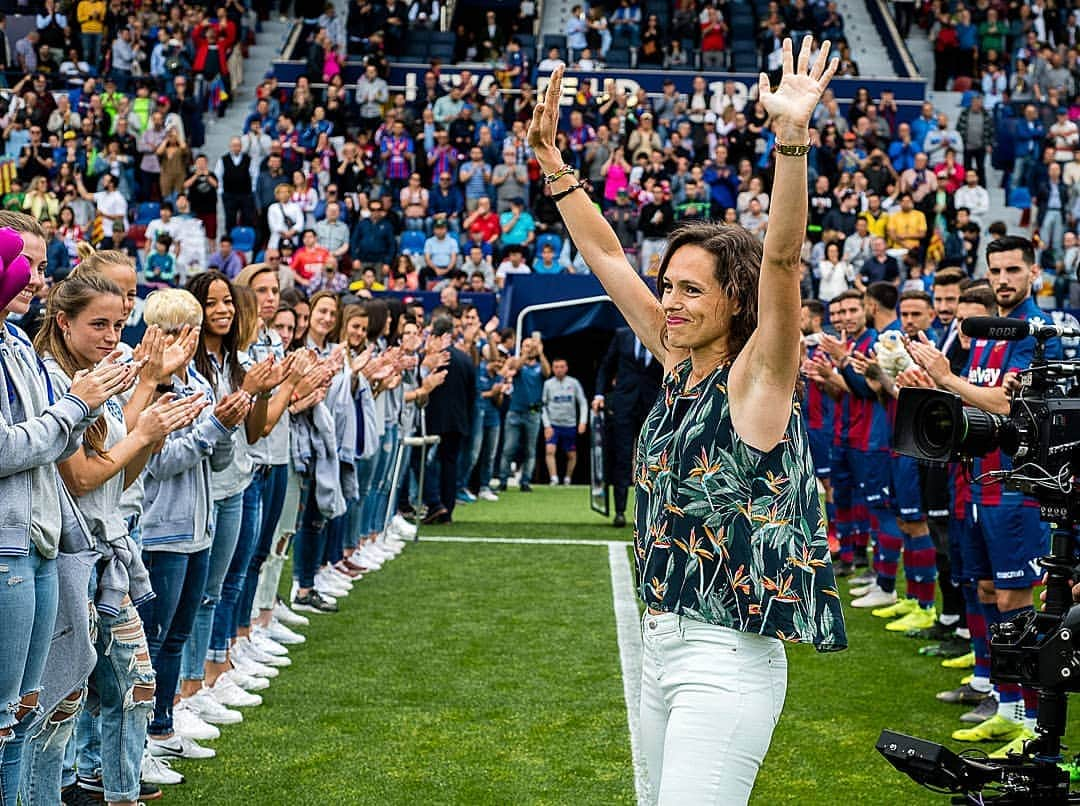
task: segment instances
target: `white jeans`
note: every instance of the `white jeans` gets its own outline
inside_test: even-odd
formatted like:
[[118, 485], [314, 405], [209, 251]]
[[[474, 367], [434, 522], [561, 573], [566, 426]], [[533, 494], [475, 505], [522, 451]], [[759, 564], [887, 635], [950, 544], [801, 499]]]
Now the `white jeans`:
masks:
[[641, 704], [641, 743], [647, 766], [650, 803], [662, 806], [696, 806], [700, 804], [746, 804], [782, 710], [787, 687], [787, 660], [781, 640], [698, 622], [669, 613], [654, 615], [646, 612], [643, 617], [643, 658]]

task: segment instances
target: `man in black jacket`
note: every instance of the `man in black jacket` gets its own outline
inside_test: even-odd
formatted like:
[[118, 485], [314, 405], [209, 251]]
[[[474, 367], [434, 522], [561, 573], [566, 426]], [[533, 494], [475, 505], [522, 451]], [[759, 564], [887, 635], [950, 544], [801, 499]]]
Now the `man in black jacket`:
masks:
[[611, 447], [609, 453], [611, 464], [609, 476], [614, 486], [615, 510], [614, 527], [626, 526], [625, 515], [628, 493], [632, 478], [633, 451], [644, 420], [656, 400], [663, 375], [663, 366], [641, 343], [628, 326], [617, 330], [597, 373], [596, 392], [592, 405], [594, 410], [605, 409], [608, 428], [606, 437]]
[[[447, 373], [444, 382], [430, 394], [426, 410], [427, 433], [441, 437], [433, 459], [429, 456], [424, 483], [424, 501], [428, 511], [423, 523], [450, 523], [456, 501], [457, 481], [457, 469], [461, 447], [465, 436], [471, 434], [476, 391], [476, 370], [469, 356], [451, 345], [448, 349], [450, 360], [445, 368]], [[432, 322], [432, 339], [440, 339], [453, 331], [453, 321], [448, 315], [438, 315]]]

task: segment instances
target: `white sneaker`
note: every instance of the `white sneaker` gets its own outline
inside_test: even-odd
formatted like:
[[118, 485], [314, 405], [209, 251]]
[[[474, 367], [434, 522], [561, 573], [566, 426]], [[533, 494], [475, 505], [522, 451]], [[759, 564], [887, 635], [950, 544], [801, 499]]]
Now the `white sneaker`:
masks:
[[324, 576], [350, 591], [352, 590], [355, 578], [348, 575], [342, 572], [338, 569], [332, 566], [328, 566], [322, 570]]
[[147, 736], [147, 745], [150, 753], [155, 756], [170, 758], [203, 759], [208, 759], [216, 756], [216, 751], [211, 748], [201, 746], [190, 738], [175, 733], [172, 737], [165, 739], [157, 739]]
[[230, 708], [245, 707], [254, 707], [262, 704], [262, 699], [260, 695], [251, 693], [240, 687], [234, 678], [236, 669], [221, 675], [211, 690], [212, 697], [222, 705]]
[[154, 757], [147, 747], [142, 756], [140, 776], [142, 782], [157, 785], [176, 785], [185, 783], [184, 776], [171, 768], [168, 759]]
[[370, 570], [375, 571], [381, 569], [382, 563], [376, 555], [370, 551], [367, 544], [353, 555], [355, 563]]
[[871, 608], [884, 607], [896, 603], [897, 596], [895, 591], [887, 593], [875, 584], [866, 594], [852, 601], [851, 606], [857, 608]]
[[288, 628], [293, 629], [298, 627], [309, 626], [310, 621], [307, 617], [292, 611], [283, 601], [276, 602], [272, 612], [273, 618]]
[[418, 531], [418, 527], [410, 522], [400, 514], [396, 514], [391, 521], [391, 527], [398, 533], [410, 537], [414, 537]]
[[194, 740], [214, 740], [220, 738], [220, 729], [204, 721], [193, 711], [187, 707], [186, 700], [182, 700], [173, 710], [173, 723], [176, 733]]
[[[251, 692], [268, 689], [270, 684], [268, 677], [273, 675], [278, 670], [263, 666], [260, 670], [257, 663], [253, 668], [252, 662], [237, 657], [233, 662], [234, 668], [228, 673], [233, 681], [243, 690]], [[266, 672], [266, 676], [256, 675], [255, 671]]]
[[876, 588], [876, 582], [872, 582], [867, 584], [853, 587], [849, 589], [849, 595], [854, 598], [858, 598], [866, 595]]
[[265, 628], [259, 628], [266, 630], [263, 634], [271, 638], [279, 644], [287, 646], [301, 644], [306, 642], [306, 637], [303, 635], [290, 629], [276, 619], [272, 618], [269, 626]]
[[[279, 676], [279, 669], [264, 662], [248, 653], [254, 648], [247, 646], [241, 646], [238, 642], [230, 649], [230, 658], [234, 666], [244, 674], [257, 678], [263, 678], [268, 684], [270, 679]], [[260, 690], [268, 686], [261, 686], [256, 690]]]
[[239, 724], [244, 720], [241, 712], [229, 709], [219, 702], [214, 696], [211, 689], [204, 687], [195, 695], [183, 701], [186, 708], [199, 717], [203, 722], [213, 724]]
[[259, 641], [255, 641], [256, 635], [244, 640], [243, 654], [248, 660], [252, 660], [269, 667], [285, 667], [291, 665], [291, 659], [286, 654], [282, 655], [275, 654], [263, 647], [262, 642], [268, 642], [281, 651], [285, 648], [269, 639], [264, 638]]
[[571, 478], [568, 476], [564, 476], [562, 482], [563, 486], [570, 486], [571, 484]]
[[333, 580], [324, 576], [316, 575], [314, 587], [323, 597], [331, 600], [335, 603], [338, 598], [346, 597], [351, 591], [339, 585]]
[[265, 628], [256, 626], [252, 630], [248, 640], [257, 648], [268, 654], [278, 656], [284, 656], [288, 655], [288, 649], [270, 636]]
[[389, 551], [377, 541], [368, 544], [369, 548], [380, 561], [384, 563], [389, 560], [394, 558], [396, 555]]
[[496, 502], [499, 500], [499, 496], [494, 493], [489, 487], [485, 487], [480, 489], [477, 497], [481, 500], [491, 502]]
[[549, 487], [555, 487], [559, 485], [559, 480], [557, 476], [549, 478]]
[[378, 547], [389, 554], [392, 558], [397, 556], [404, 550], [404, 543], [384, 533], [384, 534], [377, 539], [376, 543]]

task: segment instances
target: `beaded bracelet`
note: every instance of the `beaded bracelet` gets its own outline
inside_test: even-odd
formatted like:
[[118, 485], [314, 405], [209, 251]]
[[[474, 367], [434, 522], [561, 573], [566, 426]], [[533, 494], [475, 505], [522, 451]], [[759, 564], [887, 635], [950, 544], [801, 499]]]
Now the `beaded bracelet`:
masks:
[[570, 194], [579, 189], [588, 189], [590, 184], [586, 181], [579, 181], [564, 191], [552, 194], [551, 197], [552, 201], [557, 203]]
[[564, 176], [573, 174], [575, 169], [569, 165], [565, 164], [554, 173], [545, 176], [545, 184], [552, 184]]

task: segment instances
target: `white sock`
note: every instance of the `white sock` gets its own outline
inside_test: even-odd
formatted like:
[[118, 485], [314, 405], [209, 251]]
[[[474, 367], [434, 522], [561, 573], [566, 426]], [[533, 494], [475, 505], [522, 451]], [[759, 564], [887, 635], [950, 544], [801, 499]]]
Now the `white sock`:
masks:
[[998, 715], [1013, 722], [1022, 723], [1025, 717], [1025, 709], [1023, 700], [1022, 698], [1014, 702], [998, 702]]
[[969, 685], [976, 691], [984, 693], [993, 693], [993, 688], [988, 677], [974, 676]]
[[952, 626], [958, 623], [960, 618], [959, 615], [947, 615], [943, 614], [939, 616], [939, 621], [942, 625], [947, 626]]

